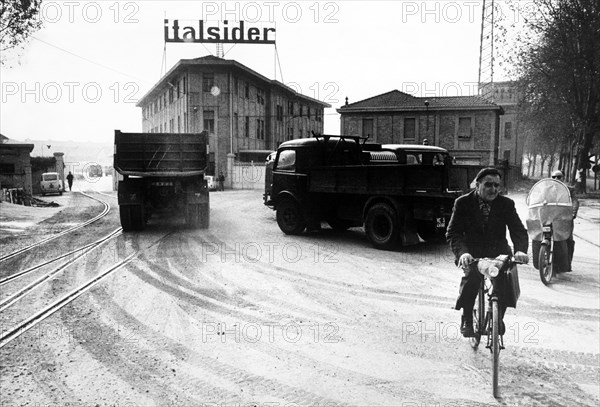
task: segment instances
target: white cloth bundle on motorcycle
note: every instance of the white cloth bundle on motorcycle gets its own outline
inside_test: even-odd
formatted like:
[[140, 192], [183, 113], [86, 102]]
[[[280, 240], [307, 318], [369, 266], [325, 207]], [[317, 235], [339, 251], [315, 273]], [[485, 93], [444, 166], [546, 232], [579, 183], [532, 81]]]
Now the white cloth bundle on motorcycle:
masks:
[[573, 228], [573, 216], [572, 205], [569, 188], [560, 181], [553, 179], [542, 179], [533, 186], [528, 195], [526, 201], [528, 208], [528, 216], [526, 220], [527, 228], [530, 239], [540, 241], [542, 240], [542, 227], [548, 225], [552, 225], [552, 236], [555, 241], [563, 241], [568, 239], [572, 232]]

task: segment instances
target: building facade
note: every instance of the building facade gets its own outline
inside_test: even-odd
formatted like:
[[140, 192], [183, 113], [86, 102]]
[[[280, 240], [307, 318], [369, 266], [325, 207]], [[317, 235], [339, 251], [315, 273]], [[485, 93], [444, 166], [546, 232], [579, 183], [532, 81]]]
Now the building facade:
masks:
[[23, 189], [27, 195], [32, 195], [33, 191], [32, 175], [32, 171], [30, 154], [33, 150], [34, 144], [18, 142], [0, 134], [0, 188], [5, 189], [13, 189], [11, 188]]
[[275, 150], [281, 143], [287, 140], [312, 136], [310, 132], [323, 133], [324, 108], [330, 105], [300, 94], [278, 81], [269, 79], [236, 61], [209, 56], [188, 60], [180, 60], [136, 105], [142, 109], [142, 132], [194, 132], [209, 131], [210, 163], [209, 174], [216, 174], [227, 169], [227, 156], [233, 154], [239, 159], [258, 156], [251, 153]]
[[477, 96], [443, 97], [416, 97], [397, 90], [393, 91], [350, 104], [346, 104], [337, 110], [341, 117], [341, 135], [369, 137], [369, 141], [380, 143], [415, 144], [422, 144], [426, 138], [429, 144], [447, 149], [459, 164], [494, 165], [500, 161], [499, 150], [501, 116], [504, 112], [502, 107]]
[[[520, 98], [517, 89], [516, 83], [512, 81], [507, 81], [503, 82], [496, 82], [493, 84], [494, 88], [493, 93], [493, 102], [503, 108], [505, 114], [500, 118], [499, 141], [499, 152], [500, 158], [506, 160], [511, 166], [520, 168], [522, 164], [523, 151], [525, 142], [525, 137], [520, 134], [518, 119], [519, 102]], [[488, 83], [482, 86], [490, 86]]]

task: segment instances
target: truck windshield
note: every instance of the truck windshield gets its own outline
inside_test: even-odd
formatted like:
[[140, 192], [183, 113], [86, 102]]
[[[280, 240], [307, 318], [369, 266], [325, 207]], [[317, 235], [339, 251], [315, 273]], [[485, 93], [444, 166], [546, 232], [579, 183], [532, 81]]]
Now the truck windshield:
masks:
[[58, 178], [57, 174], [44, 174], [43, 176], [43, 180], [46, 181], [54, 181], [58, 179]]
[[276, 170], [285, 171], [295, 171], [296, 154], [296, 150], [284, 150], [279, 153], [279, 157], [276, 166]]

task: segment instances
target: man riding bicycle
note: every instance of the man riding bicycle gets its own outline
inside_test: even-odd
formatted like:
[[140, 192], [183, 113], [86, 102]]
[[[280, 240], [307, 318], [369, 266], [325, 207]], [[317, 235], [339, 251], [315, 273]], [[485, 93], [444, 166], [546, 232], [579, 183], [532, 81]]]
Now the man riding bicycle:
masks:
[[[506, 238], [506, 228], [508, 227], [515, 251], [514, 257], [517, 262], [528, 263], [527, 253], [529, 241], [527, 232], [516, 211], [514, 203], [510, 198], [499, 195], [501, 176], [500, 170], [494, 168], [484, 168], [477, 174], [475, 190], [458, 198], [455, 202], [452, 215], [447, 230], [446, 237], [455, 256], [455, 263], [464, 270], [465, 274], [462, 278], [458, 297], [455, 309], [463, 309], [463, 314], [461, 320], [461, 332], [464, 337], [474, 337], [473, 324], [473, 308], [480, 284], [483, 277], [473, 265], [475, 258], [487, 257], [492, 258], [502, 254], [513, 254]], [[515, 306], [504, 301], [502, 292], [498, 292], [499, 302], [499, 315], [501, 322], [507, 306]], [[499, 334], [504, 334], [505, 329], [502, 321]]]

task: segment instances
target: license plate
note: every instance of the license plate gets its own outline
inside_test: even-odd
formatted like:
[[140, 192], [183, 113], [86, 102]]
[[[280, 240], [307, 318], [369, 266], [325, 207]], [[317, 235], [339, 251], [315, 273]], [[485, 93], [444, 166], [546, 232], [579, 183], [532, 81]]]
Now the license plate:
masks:
[[440, 217], [442, 218], [436, 218], [436, 222], [437, 228], [445, 228], [446, 226], [446, 222], [444, 217]]
[[542, 230], [544, 233], [548, 233], [551, 232], [551, 227], [549, 226], [544, 226], [542, 229]]

